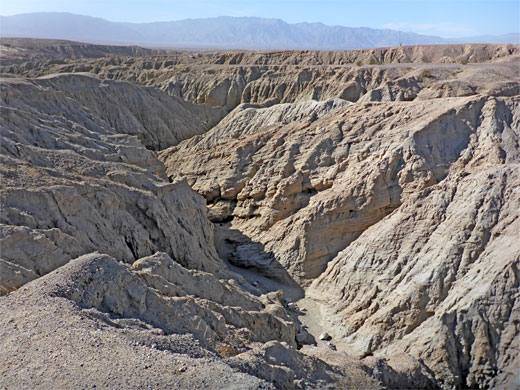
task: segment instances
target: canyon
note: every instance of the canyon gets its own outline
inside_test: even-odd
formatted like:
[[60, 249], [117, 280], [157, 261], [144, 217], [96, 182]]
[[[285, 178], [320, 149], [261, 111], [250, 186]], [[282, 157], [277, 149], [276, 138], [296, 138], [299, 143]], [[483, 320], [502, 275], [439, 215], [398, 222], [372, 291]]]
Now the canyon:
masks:
[[243, 389], [342, 388], [397, 389], [513, 388], [520, 385], [520, 46], [511, 44], [410, 46], [346, 51], [201, 51], [161, 50], [30, 39], [1, 39], [0, 77], [1, 141], [0, 276], [0, 388], [48, 388], [212, 388]]

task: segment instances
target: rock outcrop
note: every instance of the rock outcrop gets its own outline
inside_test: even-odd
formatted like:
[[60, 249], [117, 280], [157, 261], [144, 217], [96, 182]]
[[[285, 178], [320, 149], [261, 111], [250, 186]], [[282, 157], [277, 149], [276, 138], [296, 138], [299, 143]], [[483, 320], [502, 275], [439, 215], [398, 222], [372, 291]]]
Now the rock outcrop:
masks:
[[[0, 50], [2, 54], [2, 63], [13, 63], [34, 62], [39, 60], [48, 61], [52, 61], [50, 63], [59, 64], [62, 60], [69, 59], [100, 58], [115, 56], [142, 56], [163, 55], [169, 52], [165, 50], [149, 49], [136, 46], [119, 46], [99, 45], [63, 40], [20, 38], [0, 38]], [[173, 54], [171, 50], [169, 54]]]
[[[0, 314], [0, 344], [4, 353], [0, 385], [37, 388], [58, 387], [115, 387], [119, 388], [164, 387], [179, 389], [208, 387], [213, 388], [267, 389], [284, 388], [329, 388], [332, 382], [350, 388], [367, 387], [377, 390], [396, 385], [428, 389], [436, 382], [423, 364], [401, 358], [390, 360], [375, 358], [365, 364], [340, 353], [314, 348], [311, 353], [302, 353], [293, 348], [292, 323], [281, 318], [285, 312], [280, 302], [261, 304], [259, 300], [229, 282], [216, 280], [211, 274], [185, 269], [163, 253], [140, 259], [130, 266], [118, 262], [110, 256], [93, 253], [72, 260], [58, 269], [32, 282], [3, 298]], [[396, 363], [409, 367], [395, 371]], [[259, 299], [272, 302], [273, 294]], [[209, 289], [193, 289], [196, 284]], [[254, 340], [274, 339], [265, 343]], [[249, 319], [247, 327], [240, 327]], [[45, 361], [45, 369], [38, 368]]]
[[[233, 337], [227, 321], [242, 320], [248, 315], [256, 319], [259, 327], [263, 318], [261, 312], [235, 313], [241, 309], [221, 305], [222, 315], [215, 311], [216, 303], [183, 293], [173, 280], [163, 281], [177, 289], [170, 292], [154, 290], [146, 281], [157, 276], [153, 272], [159, 267], [181, 267], [166, 255], [158, 253], [154, 256], [139, 260], [131, 269], [107, 255], [90, 254], [71, 261], [59, 269], [33, 282], [3, 299], [0, 317], [3, 358], [0, 385], [7, 387], [17, 386], [34, 388], [59, 387], [99, 387], [138, 388], [143, 387], [196, 388], [225, 386], [248, 389], [273, 388], [270, 384], [253, 376], [234, 371], [218, 356], [227, 338], [234, 341], [234, 348], [240, 348], [240, 339]], [[209, 274], [191, 274], [189, 270], [183, 270], [186, 285], [208, 277], [208, 282], [219, 284]], [[277, 328], [276, 320], [263, 325], [262, 332], [275, 332], [290, 329], [285, 327]], [[39, 372], [38, 365], [46, 361], [45, 369]], [[245, 303], [253, 300], [242, 292]], [[114, 360], [115, 353], [125, 358]], [[262, 305], [257, 300], [252, 306]]]
[[161, 249], [183, 264], [202, 269], [217, 271], [220, 263], [213, 246], [212, 226], [207, 222], [204, 203], [185, 182], [169, 183], [165, 180], [164, 169], [153, 151], [144, 147], [156, 148], [176, 142], [206, 128], [203, 122], [214, 113], [202, 107], [195, 107], [154, 90], [125, 83], [103, 82], [87, 75], [60, 75], [31, 81], [5, 79], [2, 84], [2, 124], [1, 128], [2, 176], [1, 247], [2, 287], [8, 290], [51, 271], [77, 256], [97, 250], [128, 263]]
[[[207, 218], [205, 201], [183, 181], [167, 182], [163, 166], [152, 149], [161, 147], [162, 142], [174, 144], [192, 131], [204, 128], [202, 122], [216, 111], [186, 103], [155, 90], [120, 82], [102, 82], [88, 75], [58, 75], [36, 80], [7, 79], [2, 85], [2, 166], [0, 264], [1, 293], [8, 296], [2, 304], [2, 349], [9, 360], [2, 363], [2, 386], [81, 386], [87, 383], [109, 385], [112, 372], [107, 360], [114, 349], [129, 356], [129, 361], [118, 368], [124, 373], [130, 364], [161, 373], [173, 354], [182, 354], [176, 365], [185, 368], [152, 381], [159, 388], [171, 376], [179, 375], [172, 385], [178, 388], [228, 382], [239, 388], [270, 388], [268, 384], [257, 378], [235, 373], [223, 359], [249, 350], [254, 343], [281, 342], [295, 354], [298, 325], [285, 309], [281, 291], [264, 294], [229, 269], [219, 257], [214, 246], [213, 226]], [[91, 344], [93, 350], [100, 348], [100, 360], [90, 360], [82, 352], [93, 327], [103, 333], [95, 338], [102, 344]], [[30, 372], [54, 350], [58, 353], [46, 372], [37, 379]], [[144, 386], [142, 375], [136, 372], [124, 379], [125, 386]], [[22, 339], [31, 336], [33, 331], [39, 333], [41, 342], [27, 350]], [[207, 358], [201, 367], [206, 373], [197, 377], [195, 359]], [[58, 324], [63, 343], [57, 345], [53, 341]], [[167, 359], [152, 363], [166, 349], [169, 353]], [[141, 340], [147, 346], [134, 347], [133, 339]], [[27, 361], [24, 369], [13, 369], [20, 361]], [[315, 379], [301, 378], [301, 388]], [[182, 127], [189, 118], [194, 128]], [[64, 336], [63, 332], [72, 332], [75, 337]], [[292, 386], [294, 375], [285, 381]], [[161, 128], [161, 116], [168, 119]]]
[[[222, 225], [217, 228], [229, 248], [224, 252], [232, 264], [255, 268], [267, 275], [281, 280], [279, 266], [288, 271], [290, 278], [305, 286], [315, 279], [306, 296], [322, 303], [323, 327], [333, 330], [333, 339], [341, 349], [363, 356], [408, 352], [431, 367], [445, 386], [493, 386], [505, 377], [512, 382], [517, 365], [517, 331], [518, 263], [520, 256], [518, 220], [519, 117], [519, 96], [485, 94], [494, 87], [480, 80], [481, 93], [465, 97], [416, 99], [411, 102], [390, 101], [349, 103], [314, 102], [262, 107], [240, 106], [222, 122], [203, 136], [195, 137], [161, 153], [169, 178], [186, 178], [189, 184], [207, 199], [210, 218]], [[326, 112], [314, 109], [300, 116], [289, 114], [310, 107], [328, 107]], [[510, 82], [514, 91], [518, 91], [518, 80]], [[239, 230], [243, 238], [235, 239]]]
[[[341, 328], [333, 326], [350, 351], [356, 351], [362, 355], [405, 351], [423, 360], [438, 373], [448, 386], [476, 386], [495, 387], [497, 378], [509, 377], [511, 384], [518, 369], [518, 335], [517, 331], [519, 282], [518, 271], [520, 258], [518, 172], [518, 132], [509, 127], [518, 121], [519, 99], [504, 100], [487, 100], [480, 113], [480, 125], [458, 161], [450, 167], [446, 177], [439, 183], [413, 193], [405, 199], [396, 211], [368, 229], [353, 243], [337, 255], [308, 292], [319, 301], [332, 302], [331, 317], [341, 318]], [[436, 149], [430, 137], [429, 144]]]

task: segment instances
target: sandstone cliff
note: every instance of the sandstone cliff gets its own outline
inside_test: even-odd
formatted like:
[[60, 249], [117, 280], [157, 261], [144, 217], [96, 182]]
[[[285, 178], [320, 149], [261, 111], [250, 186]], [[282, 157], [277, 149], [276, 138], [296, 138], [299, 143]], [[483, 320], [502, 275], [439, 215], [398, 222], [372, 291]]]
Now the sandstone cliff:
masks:
[[[316, 278], [306, 296], [322, 303], [323, 327], [330, 330], [341, 349], [363, 356], [406, 352], [425, 361], [445, 386], [496, 386], [501, 381], [512, 381], [519, 364], [515, 359], [518, 352], [517, 330], [518, 262], [520, 257], [518, 226], [519, 127], [518, 79], [511, 79], [511, 67], [471, 69], [480, 89], [466, 97], [437, 98], [445, 83], [417, 87], [417, 97], [411, 102], [369, 102], [366, 98], [355, 104], [334, 101], [281, 104], [268, 107], [241, 105], [205, 135], [191, 139], [160, 153], [170, 178], [184, 177], [195, 190], [206, 197], [210, 218], [223, 225], [220, 237], [229, 247], [225, 253], [232, 264], [255, 268], [271, 277], [287, 280], [280, 267], [288, 271], [291, 279], [304, 285]], [[510, 89], [496, 92], [494, 81], [483, 82], [487, 76], [498, 69], [510, 69], [503, 79], [509, 78]], [[232, 232], [241, 231], [242, 238]]]

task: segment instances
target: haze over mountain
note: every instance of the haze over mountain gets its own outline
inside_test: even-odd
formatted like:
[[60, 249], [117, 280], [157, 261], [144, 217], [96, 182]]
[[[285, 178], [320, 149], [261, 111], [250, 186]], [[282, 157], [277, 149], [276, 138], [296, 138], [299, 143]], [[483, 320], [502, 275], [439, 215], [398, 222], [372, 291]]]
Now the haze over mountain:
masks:
[[157, 47], [226, 48], [257, 49], [311, 49], [338, 50], [405, 45], [436, 44], [475, 42], [484, 43], [520, 43], [520, 34], [516, 33], [497, 36], [486, 36], [450, 39], [388, 29], [356, 28], [337, 26], [330, 26], [320, 23], [304, 23], [290, 24], [278, 19], [271, 19], [252, 17], [223, 17], [148, 23], [134, 23], [112, 22], [105, 19], [67, 13], [54, 13], [50, 12], [21, 14], [12, 16], [0, 16], [0, 33], [2, 37], [20, 37], [66, 39], [96, 43], [136, 44]]

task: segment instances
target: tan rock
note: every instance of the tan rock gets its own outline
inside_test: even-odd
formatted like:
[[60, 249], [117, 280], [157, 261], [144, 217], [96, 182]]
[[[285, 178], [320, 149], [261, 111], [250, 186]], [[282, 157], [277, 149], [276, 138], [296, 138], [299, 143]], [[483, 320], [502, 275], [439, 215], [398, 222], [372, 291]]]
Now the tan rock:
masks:
[[[42, 276], [80, 255], [97, 250], [113, 256], [122, 261], [131, 262], [160, 250], [166, 251], [178, 261], [191, 267], [219, 272], [220, 262], [213, 246], [212, 226], [207, 222], [204, 202], [185, 182], [169, 183], [165, 180], [164, 169], [153, 151], [146, 149], [143, 144], [158, 148], [163, 142], [173, 143], [176, 137], [181, 139], [198, 127], [179, 127], [183, 120], [159, 120], [170, 116], [170, 109], [192, 118], [198, 111], [204, 117], [205, 108], [193, 106], [159, 92], [126, 83], [102, 82], [88, 75], [59, 75], [37, 80], [7, 80], [2, 83], [2, 179], [0, 220], [2, 232], [0, 239], [3, 274], [1, 284], [6, 289], [16, 288], [37, 275]], [[146, 99], [147, 104], [137, 104], [140, 99]], [[129, 103], [126, 94], [135, 100]], [[128, 104], [122, 105], [123, 98]]]
[[[268, 121], [284, 106], [239, 108], [223, 123], [202, 136], [160, 153], [169, 177], [185, 177], [193, 188], [206, 198], [211, 208], [222, 210], [217, 220], [231, 220], [219, 238], [232, 243], [224, 253], [230, 262], [243, 267], [252, 267], [271, 277], [288, 281], [278, 267], [286, 268], [291, 278], [306, 287], [316, 277], [305, 298], [317, 300], [326, 314], [321, 319], [339, 349], [364, 356], [407, 353], [425, 362], [445, 386], [487, 386], [514, 381], [516, 338], [511, 332], [518, 289], [515, 273], [520, 253], [518, 218], [518, 151], [519, 95], [489, 96], [484, 92], [494, 90], [494, 81], [484, 82], [493, 68], [487, 65], [480, 76], [473, 70], [460, 76], [474, 78], [483, 94], [452, 98], [427, 98], [398, 102], [389, 99], [334, 107], [322, 117], [307, 116], [275, 124]], [[305, 103], [293, 103], [294, 109]]]
[[[107, 361], [116, 365], [114, 376], [132, 388], [146, 385], [116, 354], [127, 356], [131, 366], [150, 371], [148, 387], [165, 388], [165, 368], [177, 367], [171, 388], [211, 386], [212, 375], [237, 388], [258, 388], [271, 381], [280, 388], [360, 387], [383, 388], [487, 387], [511, 388], [517, 380], [519, 347], [518, 314], [520, 241], [519, 148], [520, 100], [516, 45], [460, 45], [380, 49], [347, 52], [206, 53], [169, 52], [164, 56], [124, 57], [128, 50], [100, 59], [106, 48], [69, 48], [72, 54], [48, 62], [39, 51], [25, 63], [23, 50], [9, 49], [9, 58], [0, 71], [9, 76], [41, 77], [29, 79], [11, 78], [2, 82], [0, 258], [1, 312], [2, 386], [30, 386], [41, 361], [47, 363], [41, 386], [82, 387], [93, 382], [105, 387], [110, 380]], [[84, 360], [83, 346], [101, 357], [82, 370], [75, 362]], [[334, 343], [311, 346], [322, 331], [331, 336]], [[148, 351], [130, 341], [130, 336], [147, 343]], [[48, 55], [56, 59], [56, 47]]]

